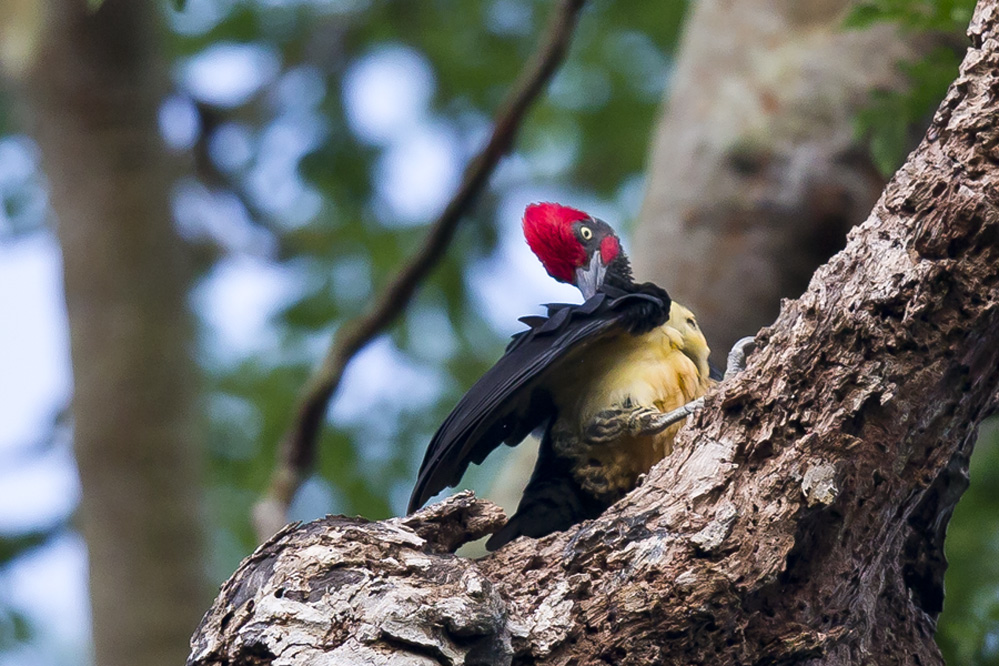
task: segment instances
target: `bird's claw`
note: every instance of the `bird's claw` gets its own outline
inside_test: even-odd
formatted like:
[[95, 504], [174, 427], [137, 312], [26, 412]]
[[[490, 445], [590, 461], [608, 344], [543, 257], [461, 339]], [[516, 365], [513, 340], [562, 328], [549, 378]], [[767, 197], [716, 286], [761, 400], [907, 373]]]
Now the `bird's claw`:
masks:
[[624, 407], [604, 410], [596, 414], [584, 430], [583, 437], [589, 445], [598, 445], [610, 442], [625, 434], [633, 436], [650, 436], [660, 433], [672, 425], [682, 420], [703, 406], [704, 402], [703, 396], [667, 413], [651, 407], [628, 405]]
[[662, 430], [657, 425], [657, 419], [662, 416], [662, 412], [656, 409], [647, 407], [641, 407], [635, 409], [630, 415], [628, 421], [628, 429], [631, 434], [636, 435], [654, 434]]
[[724, 378], [727, 379], [740, 373], [745, 369], [748, 356], [755, 347], [755, 337], [751, 336], [747, 336], [740, 339], [734, 344], [729, 353], [727, 359], [727, 363]]
[[628, 416], [632, 410], [623, 408], [617, 408], [599, 411], [593, 418], [586, 427], [583, 433], [584, 440], [591, 445], [608, 443], [620, 437], [628, 427]]
[[651, 410], [639, 416], [632, 426], [632, 433], [636, 435], [650, 435], [657, 434], [674, 424], [684, 419], [695, 411], [703, 406], [704, 402], [703, 396], [678, 408], [665, 413], [657, 410]]

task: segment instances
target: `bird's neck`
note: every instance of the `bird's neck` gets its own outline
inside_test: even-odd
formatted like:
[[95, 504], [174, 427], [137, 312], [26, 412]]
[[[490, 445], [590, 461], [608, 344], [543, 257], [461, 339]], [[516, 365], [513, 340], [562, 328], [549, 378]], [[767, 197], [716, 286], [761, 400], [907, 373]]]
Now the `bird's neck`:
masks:
[[626, 256], [621, 252], [607, 267], [603, 283], [599, 289], [613, 296], [623, 293], [641, 293], [658, 298], [661, 302], [661, 307], [658, 308], [655, 316], [663, 319], [658, 323], [663, 323], [669, 316], [671, 305], [671, 300], [668, 293], [659, 286], [649, 282], [636, 283], [633, 278], [630, 263]]
[[622, 250], [608, 266], [604, 279], [603, 284], [629, 292], [634, 291], [636, 285], [633, 279], [632, 269], [628, 258]]

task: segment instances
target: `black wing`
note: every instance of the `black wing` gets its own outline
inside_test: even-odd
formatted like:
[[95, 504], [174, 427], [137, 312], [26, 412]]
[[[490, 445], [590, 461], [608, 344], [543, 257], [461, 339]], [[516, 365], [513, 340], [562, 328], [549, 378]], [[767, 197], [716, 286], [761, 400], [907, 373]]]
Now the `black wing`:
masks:
[[500, 443], [517, 444], [556, 413], [549, 385], [557, 377], [559, 368], [576, 352], [604, 337], [625, 331], [635, 334], [644, 333], [668, 320], [670, 300], [665, 291], [653, 285], [641, 285], [632, 293], [606, 287], [581, 305], [548, 305], [548, 317], [526, 317], [522, 320], [531, 328], [514, 336], [505, 353], [463, 396], [433, 437], [424, 458], [407, 510], [413, 512], [445, 487], [457, 485], [470, 463], [480, 464]]

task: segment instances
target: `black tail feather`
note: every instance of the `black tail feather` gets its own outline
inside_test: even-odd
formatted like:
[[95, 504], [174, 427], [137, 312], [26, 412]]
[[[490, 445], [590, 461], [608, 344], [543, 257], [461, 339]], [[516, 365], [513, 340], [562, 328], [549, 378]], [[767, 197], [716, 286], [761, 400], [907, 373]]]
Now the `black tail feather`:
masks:
[[582, 490], [571, 474], [568, 462], [554, 454], [550, 441], [550, 433], [546, 433], [540, 447], [539, 457], [530, 481], [525, 490], [516, 512], [500, 530], [492, 535], [485, 545], [488, 550], [493, 551], [520, 536], [538, 538], [570, 527], [584, 520], [597, 517], [607, 506]]

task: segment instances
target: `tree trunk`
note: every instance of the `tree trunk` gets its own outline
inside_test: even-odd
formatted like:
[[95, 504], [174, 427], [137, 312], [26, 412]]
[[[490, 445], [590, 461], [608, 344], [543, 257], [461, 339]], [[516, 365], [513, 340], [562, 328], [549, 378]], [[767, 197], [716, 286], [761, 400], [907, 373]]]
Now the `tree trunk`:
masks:
[[96, 663], [106, 666], [177, 664], [183, 657], [183, 646], [208, 593], [202, 529], [201, 452], [195, 433], [196, 372], [190, 352], [192, 327], [185, 301], [189, 274], [171, 219], [168, 193], [173, 173], [157, 128], [157, 112], [166, 84], [155, 3], [108, 0], [92, 14], [83, 0], [52, 0], [46, 6], [48, 23], [28, 75], [31, 126], [40, 145], [58, 220], [58, 234], [62, 247], [74, 377], [74, 442], [82, 485], [81, 524], [88, 545]]
[[803, 297], [785, 304], [775, 323], [758, 337], [760, 347], [745, 373], [710, 392], [705, 409], [679, 434], [674, 453], [651, 471], [644, 484], [595, 520], [540, 540], [522, 539], [479, 561], [451, 556], [455, 544], [496, 527], [495, 509], [463, 494], [407, 518], [371, 523], [337, 517], [287, 529], [248, 558], [225, 586], [192, 641], [190, 664], [572, 664], [942, 664], [933, 636], [942, 598], [942, 538], [948, 517], [966, 482], [966, 466], [977, 425], [994, 405], [999, 376], [999, 133], [995, 122], [999, 81], [999, 0], [982, 0], [969, 30], [973, 44], [923, 143], [888, 185], [868, 220], [850, 234], [846, 249], [817, 271]]
[[846, 232], [868, 215], [885, 183], [869, 159], [865, 142], [856, 135], [855, 118], [876, 90], [900, 90], [909, 85], [897, 63], [911, 59], [932, 44], [928, 37], [903, 36], [887, 22], [860, 30], [843, 30], [844, 19], [857, 0], [742, 0], [698, 0], [687, 23], [669, 93], [651, 151], [648, 186], [635, 237], [636, 274], [666, 287], [672, 296], [695, 311], [720, 365], [734, 341], [774, 321], [781, 297], [795, 297], [804, 291], [814, 270], [845, 245]]

